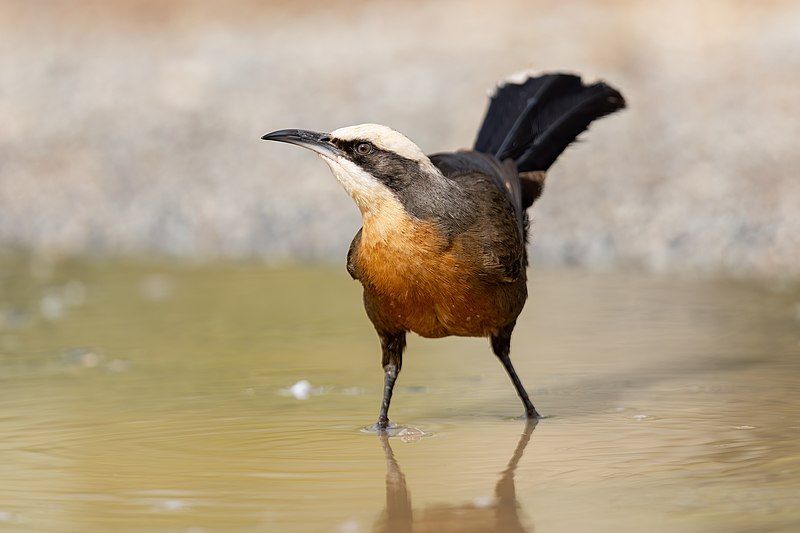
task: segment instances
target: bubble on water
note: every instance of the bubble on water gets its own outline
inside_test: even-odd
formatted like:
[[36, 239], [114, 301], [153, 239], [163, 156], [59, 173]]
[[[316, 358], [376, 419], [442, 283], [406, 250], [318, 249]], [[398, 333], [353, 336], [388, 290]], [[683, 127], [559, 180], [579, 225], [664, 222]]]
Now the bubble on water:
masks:
[[417, 428], [411, 427], [406, 427], [398, 432], [397, 436], [404, 442], [417, 442], [427, 434], [421, 430]]
[[0, 510], [0, 522], [11, 522], [16, 520], [16, 514], [9, 511], [6, 511]]
[[50, 293], [45, 295], [41, 298], [39, 307], [40, 309], [40, 313], [45, 320], [52, 321], [57, 321], [63, 317], [65, 310], [65, 305], [61, 297], [52, 293]]
[[638, 421], [645, 420], [651, 417], [645, 414], [636, 414], [638, 415], [634, 415], [633, 418], [634, 419]]
[[310, 396], [311, 388], [311, 383], [307, 380], [300, 380], [290, 387], [289, 390], [292, 395], [295, 399], [302, 400], [306, 400]]
[[614, 408], [614, 411], [618, 412], [622, 412], [626, 410], [626, 408], [624, 407], [618, 407]]
[[295, 397], [293, 398], [300, 400], [306, 400], [312, 395], [322, 395], [328, 393], [330, 389], [325, 387], [312, 387], [311, 383], [305, 379], [301, 379], [293, 385], [287, 388], [278, 390], [279, 395]]
[[746, 425], [742, 425], [740, 426], [735, 426], [732, 428], [739, 430], [747, 430], [756, 429], [756, 427], [754, 426]]

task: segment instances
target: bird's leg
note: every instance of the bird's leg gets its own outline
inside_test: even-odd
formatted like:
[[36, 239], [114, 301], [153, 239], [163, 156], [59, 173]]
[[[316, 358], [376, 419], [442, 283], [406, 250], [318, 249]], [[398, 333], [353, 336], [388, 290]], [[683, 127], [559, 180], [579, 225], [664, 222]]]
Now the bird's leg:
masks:
[[395, 382], [402, 366], [402, 356], [406, 341], [406, 337], [405, 332], [387, 334], [379, 332], [382, 349], [382, 364], [385, 374], [385, 381], [381, 406], [377, 424], [378, 429], [386, 429], [389, 423], [388, 412], [390, 403]]
[[387, 428], [389, 423], [388, 412], [393, 392], [393, 388], [398, 374], [398, 368], [395, 364], [384, 365], [385, 378], [382, 401], [377, 424], [379, 429], [383, 429]]
[[515, 387], [517, 392], [525, 407], [526, 415], [527, 419], [534, 419], [540, 417], [529, 397], [514, 368], [509, 355], [511, 334], [515, 324], [512, 323], [491, 336], [491, 343], [494, 354], [499, 358]]

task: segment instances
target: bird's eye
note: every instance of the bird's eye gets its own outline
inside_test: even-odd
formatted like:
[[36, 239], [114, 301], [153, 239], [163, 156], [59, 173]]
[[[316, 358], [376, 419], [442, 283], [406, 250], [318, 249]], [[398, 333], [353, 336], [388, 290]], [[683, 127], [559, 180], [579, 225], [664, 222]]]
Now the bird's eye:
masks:
[[366, 155], [370, 154], [373, 150], [372, 144], [364, 142], [356, 145], [355, 149], [358, 154], [361, 155]]

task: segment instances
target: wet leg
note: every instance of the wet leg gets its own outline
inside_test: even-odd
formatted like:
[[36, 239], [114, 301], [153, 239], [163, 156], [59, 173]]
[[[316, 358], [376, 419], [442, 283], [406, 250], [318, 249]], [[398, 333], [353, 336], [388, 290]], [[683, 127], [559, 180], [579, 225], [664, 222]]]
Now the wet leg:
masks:
[[540, 417], [529, 397], [510, 360], [510, 344], [511, 334], [515, 324], [512, 324], [502, 329], [495, 334], [491, 336], [491, 344], [494, 353], [502, 363], [512, 382], [525, 408], [527, 418], [534, 419]]
[[389, 423], [388, 412], [392, 396], [394, 386], [402, 365], [402, 356], [406, 342], [406, 336], [405, 332], [390, 334], [379, 333], [382, 349], [382, 364], [385, 375], [385, 381], [381, 406], [377, 424], [379, 430], [387, 428]]

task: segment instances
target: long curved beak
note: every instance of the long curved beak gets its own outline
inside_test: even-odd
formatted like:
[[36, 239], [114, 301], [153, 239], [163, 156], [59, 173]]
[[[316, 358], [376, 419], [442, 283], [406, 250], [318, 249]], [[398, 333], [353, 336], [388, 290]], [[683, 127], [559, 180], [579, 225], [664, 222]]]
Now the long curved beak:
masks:
[[300, 146], [306, 148], [324, 156], [333, 156], [341, 153], [339, 149], [331, 143], [330, 135], [326, 133], [321, 133], [312, 131], [296, 129], [285, 129], [276, 131], [266, 134], [260, 138], [264, 140], [282, 142]]

